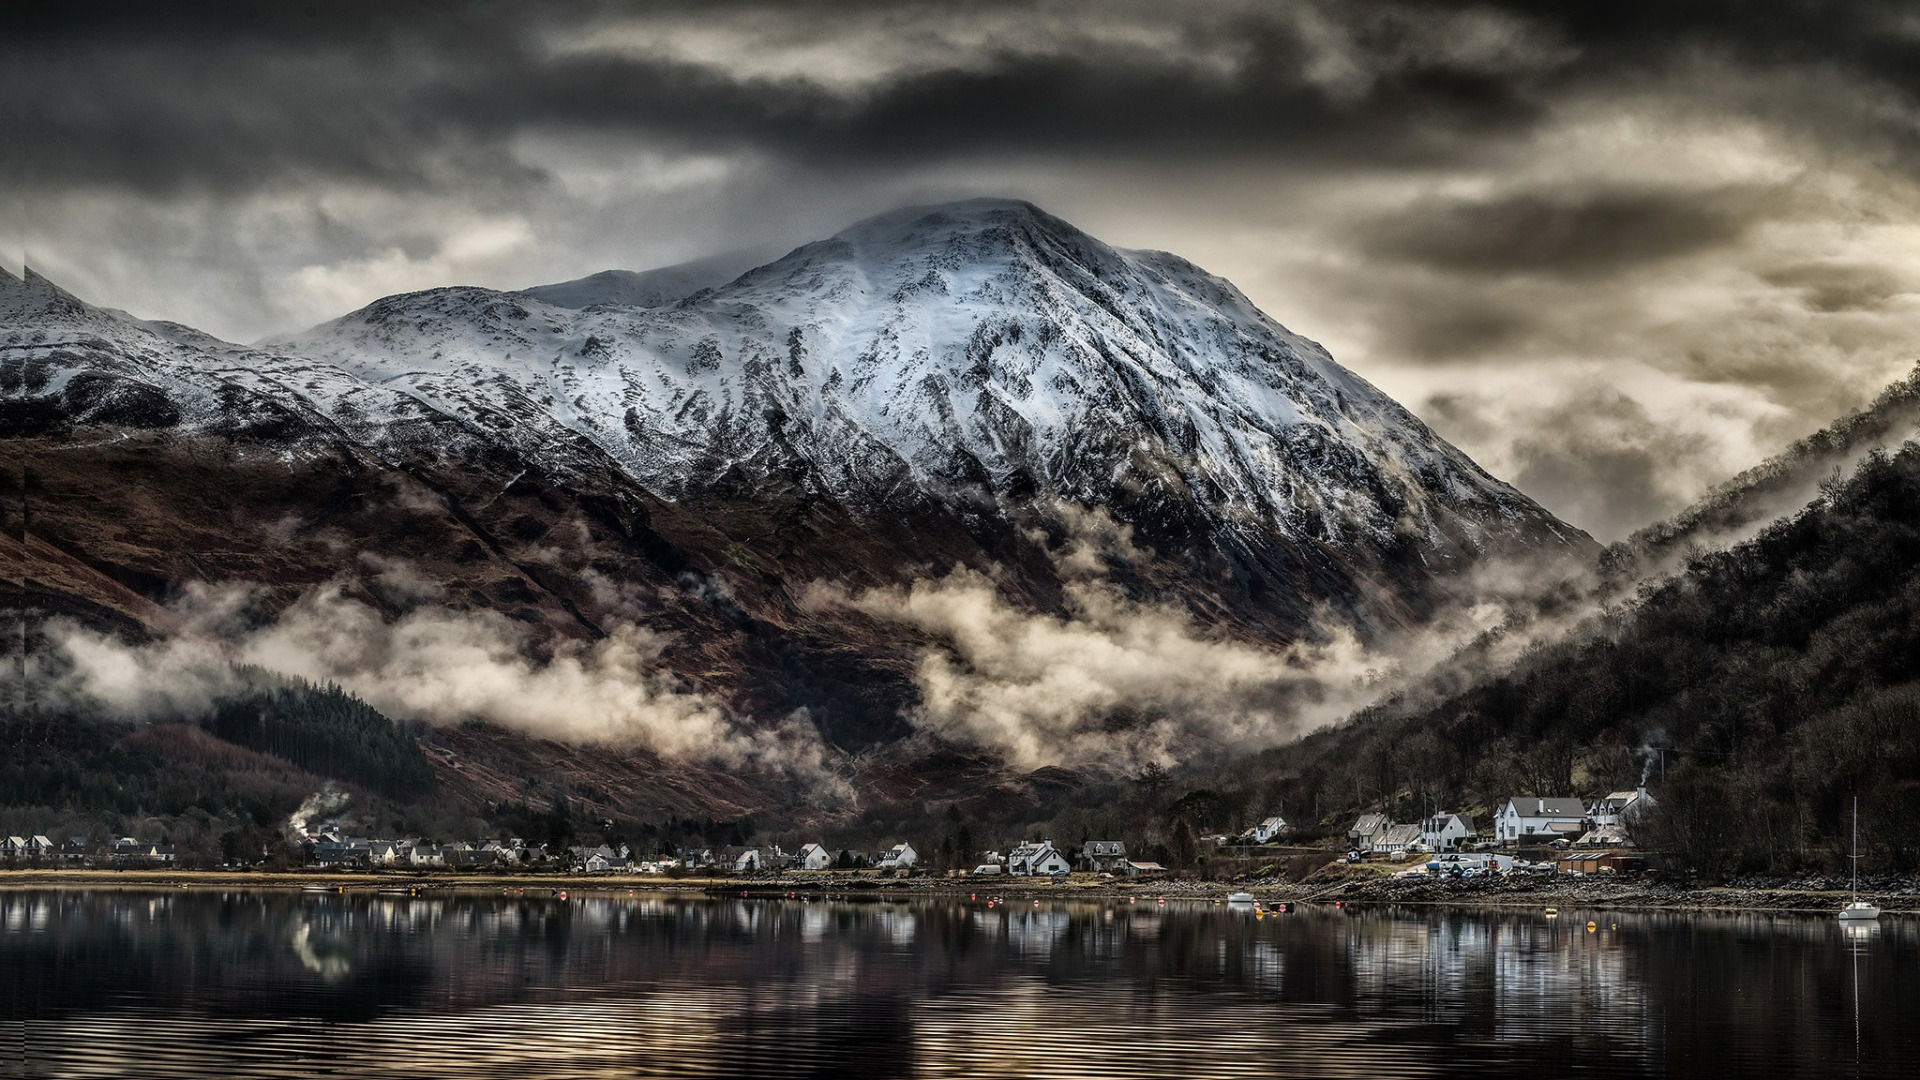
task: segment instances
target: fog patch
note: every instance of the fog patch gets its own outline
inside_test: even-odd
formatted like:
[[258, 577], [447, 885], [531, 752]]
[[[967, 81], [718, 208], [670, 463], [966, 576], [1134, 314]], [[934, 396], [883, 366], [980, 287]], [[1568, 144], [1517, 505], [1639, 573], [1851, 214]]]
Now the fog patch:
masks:
[[797, 713], [764, 730], [737, 723], [715, 699], [685, 686], [660, 660], [668, 639], [634, 623], [620, 624], [598, 642], [564, 641], [537, 657], [524, 627], [497, 613], [422, 607], [390, 619], [335, 584], [311, 591], [269, 620], [256, 617], [256, 591], [243, 586], [191, 588], [174, 610], [184, 629], [170, 638], [149, 645], [129, 645], [70, 623], [51, 623], [47, 631], [64, 666], [56, 690], [130, 719], [192, 715], [248, 687], [247, 667], [284, 677], [338, 685], [391, 717], [442, 725], [478, 719], [537, 737], [573, 743], [637, 748], [671, 758], [775, 769], [825, 779], [832, 757], [805, 715]]
[[857, 592], [817, 584], [802, 597], [809, 607], [842, 606], [910, 628], [932, 639], [916, 670], [922, 701], [910, 719], [923, 730], [999, 751], [1015, 766], [1168, 764], [1207, 746], [1251, 746], [1275, 743], [1338, 718], [1365, 701], [1393, 662], [1360, 646], [1352, 634], [1339, 630], [1323, 640], [1277, 651], [1207, 633], [1181, 608], [1131, 600], [1105, 581], [1070, 581], [1065, 587], [1066, 611], [1060, 615], [1022, 610], [1003, 598], [988, 576], [959, 568], [945, 578]]
[[[1312, 636], [1282, 648], [1240, 639], [1206, 625], [1182, 605], [1132, 597], [1106, 573], [1152, 560], [1127, 527], [1103, 511], [1059, 503], [1050, 507], [1053, 523], [1067, 534], [1049, 553], [1063, 586], [1059, 612], [1023, 608], [1003, 594], [991, 573], [965, 568], [902, 586], [857, 590], [816, 582], [798, 595], [802, 609], [845, 608], [909, 630], [925, 640], [915, 671], [921, 702], [906, 717], [923, 732], [996, 751], [1015, 767], [1031, 769], [1049, 765], [1134, 770], [1148, 763], [1169, 765], [1215, 750], [1248, 751], [1279, 744], [1338, 721], [1391, 694], [1427, 693], [1436, 675], [1450, 682], [1509, 663], [1534, 642], [1563, 631], [1595, 611], [1593, 570], [1586, 563], [1553, 556], [1487, 561], [1445, 583], [1450, 601], [1427, 625], [1411, 631], [1367, 637], [1328, 610], [1318, 614]], [[1041, 529], [1028, 539], [1044, 543]]]

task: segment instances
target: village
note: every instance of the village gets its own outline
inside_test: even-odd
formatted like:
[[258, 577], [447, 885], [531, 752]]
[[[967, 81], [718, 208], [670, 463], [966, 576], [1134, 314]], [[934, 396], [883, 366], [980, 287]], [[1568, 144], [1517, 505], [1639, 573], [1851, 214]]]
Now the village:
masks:
[[[1207, 865], [1210, 878], [1246, 876], [1255, 857], [1321, 852], [1318, 863], [1378, 864], [1408, 876], [1468, 877], [1517, 873], [1584, 875], [1637, 873], [1648, 868], [1650, 858], [1632, 844], [1633, 825], [1655, 802], [1642, 787], [1587, 799], [1512, 795], [1498, 804], [1485, 831], [1468, 813], [1436, 812], [1416, 822], [1399, 822], [1382, 813], [1362, 813], [1342, 835], [1302, 835], [1281, 815], [1271, 815], [1239, 833], [1205, 836], [1198, 857], [1180, 866], [1130, 850], [1125, 840], [1091, 839], [1063, 845], [1050, 838], [1019, 841], [981, 852], [947, 852], [938, 866], [906, 839], [878, 851], [805, 842], [790, 852], [777, 843], [710, 846], [662, 844], [662, 850], [643, 852], [621, 842], [550, 844], [511, 838], [440, 842], [418, 838], [374, 838], [352, 835], [333, 823], [323, 823], [297, 836], [298, 864], [317, 869], [352, 871], [534, 872], [600, 875], [636, 874], [674, 878], [849, 873], [866, 876], [1064, 879], [1076, 874], [1123, 880], [1195, 876], [1196, 864]], [[47, 869], [171, 868], [181, 864], [179, 852], [167, 841], [118, 836], [98, 842], [77, 835], [58, 842], [38, 834], [0, 838], [0, 867]], [[220, 868], [243, 869], [247, 861], [236, 859]]]

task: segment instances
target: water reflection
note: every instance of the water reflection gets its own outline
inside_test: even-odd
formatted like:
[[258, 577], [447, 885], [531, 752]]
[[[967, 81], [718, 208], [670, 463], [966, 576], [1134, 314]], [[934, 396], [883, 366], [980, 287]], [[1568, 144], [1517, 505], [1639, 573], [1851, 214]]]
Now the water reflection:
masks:
[[1914, 1075], [1920, 1068], [1920, 998], [1902, 991], [1920, 953], [1920, 934], [1904, 921], [1842, 930], [1830, 920], [1662, 914], [1309, 910], [1271, 917], [1205, 904], [728, 901], [650, 896], [440, 896], [105, 890], [0, 893], [0, 1076], [447, 1076], [577, 1077], [727, 1075], [909, 1076], [1692, 1075]]

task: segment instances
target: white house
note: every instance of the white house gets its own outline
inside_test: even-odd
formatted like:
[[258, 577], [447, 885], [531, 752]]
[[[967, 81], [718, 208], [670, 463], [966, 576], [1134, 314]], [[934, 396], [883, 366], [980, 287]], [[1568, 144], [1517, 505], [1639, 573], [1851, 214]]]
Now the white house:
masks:
[[1514, 796], [1502, 802], [1495, 814], [1495, 838], [1501, 845], [1511, 845], [1527, 841], [1549, 841], [1565, 837], [1570, 839], [1585, 831], [1586, 806], [1579, 799]]
[[1441, 852], [1457, 850], [1464, 842], [1476, 835], [1477, 831], [1471, 817], [1467, 815], [1448, 813], [1434, 815], [1424, 820], [1421, 826], [1422, 840], [1430, 851]]
[[819, 843], [808, 843], [801, 848], [796, 860], [796, 869], [804, 871], [822, 871], [828, 869], [833, 861], [832, 855]]
[[1363, 852], [1369, 851], [1377, 838], [1392, 824], [1385, 814], [1369, 813], [1360, 816], [1348, 832], [1349, 849]]
[[1390, 855], [1409, 851], [1420, 843], [1422, 837], [1421, 826], [1413, 824], [1392, 824], [1376, 836], [1370, 848], [1373, 853]]
[[731, 863], [731, 872], [737, 874], [758, 872], [764, 869], [766, 860], [759, 848], [747, 848], [736, 853]]
[[1614, 792], [1595, 802], [1588, 808], [1588, 816], [1595, 827], [1619, 828], [1631, 825], [1634, 819], [1654, 806], [1656, 800], [1642, 787], [1631, 791]]
[[890, 849], [882, 856], [877, 865], [878, 869], [906, 869], [915, 866], [918, 860], [917, 854], [909, 843], [903, 842]]
[[1018, 846], [1007, 856], [1007, 872], [1016, 876], [1046, 875], [1069, 872], [1072, 866], [1049, 839], [1034, 843], [1024, 843]]
[[1290, 827], [1281, 815], [1275, 815], [1265, 819], [1242, 833], [1241, 838], [1256, 844], [1267, 844], [1287, 831]]

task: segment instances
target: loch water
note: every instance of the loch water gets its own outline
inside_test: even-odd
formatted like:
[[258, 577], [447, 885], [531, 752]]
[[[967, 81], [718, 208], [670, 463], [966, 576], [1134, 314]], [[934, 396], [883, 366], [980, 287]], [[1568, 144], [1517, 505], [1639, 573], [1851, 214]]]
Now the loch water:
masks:
[[59, 889], [0, 892], [0, 1077], [842, 1077], [1117, 1077], [1472, 1076], [1887, 1077], [1920, 1075], [1920, 922], [1892, 918], [1853, 933], [1827, 918], [1768, 915], [1320, 907], [1271, 916], [1209, 902], [916, 899], [725, 899], [612, 892], [558, 896], [546, 890], [418, 896], [282, 891]]

